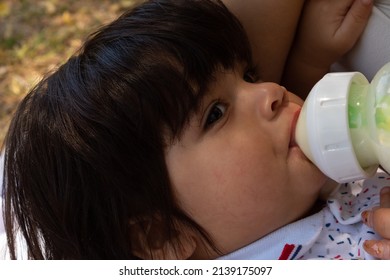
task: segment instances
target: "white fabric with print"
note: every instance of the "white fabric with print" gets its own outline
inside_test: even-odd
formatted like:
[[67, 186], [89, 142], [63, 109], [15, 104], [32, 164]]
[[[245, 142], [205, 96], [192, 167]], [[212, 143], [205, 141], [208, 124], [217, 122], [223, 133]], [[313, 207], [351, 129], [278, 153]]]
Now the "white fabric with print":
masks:
[[362, 247], [364, 240], [371, 239], [380, 239], [380, 237], [371, 229], [361, 222], [361, 214], [364, 210], [372, 208], [379, 205], [379, 193], [382, 188], [390, 185], [390, 177], [383, 173], [377, 173], [375, 177], [362, 181], [340, 185], [335, 192], [332, 193], [327, 202], [327, 206], [317, 213], [313, 215], [283, 227], [276, 231], [243, 248], [222, 257], [219, 259], [324, 259], [374, 259], [370, 255], [366, 253]]

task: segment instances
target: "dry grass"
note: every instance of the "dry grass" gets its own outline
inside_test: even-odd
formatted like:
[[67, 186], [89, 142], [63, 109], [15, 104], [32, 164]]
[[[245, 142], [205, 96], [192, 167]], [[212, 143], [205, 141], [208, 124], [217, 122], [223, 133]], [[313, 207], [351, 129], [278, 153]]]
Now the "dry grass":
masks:
[[87, 0], [40, 0], [36, 1], [30, 0], [1, 0], [0, 5], [0, 148], [3, 142], [12, 115], [18, 103], [35, 83], [47, 72], [62, 63], [79, 48], [86, 36], [100, 26], [114, 19], [127, 9], [140, 0], [103, 0], [99, 1]]

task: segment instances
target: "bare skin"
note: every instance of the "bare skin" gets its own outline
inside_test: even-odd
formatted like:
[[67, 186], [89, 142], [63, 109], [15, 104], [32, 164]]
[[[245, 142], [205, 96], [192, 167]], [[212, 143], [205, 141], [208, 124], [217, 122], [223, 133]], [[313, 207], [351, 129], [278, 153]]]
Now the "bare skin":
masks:
[[255, 63], [257, 66], [257, 71], [262, 80], [270, 82], [280, 83], [285, 63], [289, 53], [290, 48], [293, 42], [300, 15], [305, 1], [303, 0], [292, 0], [287, 1], [283, 0], [223, 0], [224, 4], [237, 16], [243, 25], [250, 39]]

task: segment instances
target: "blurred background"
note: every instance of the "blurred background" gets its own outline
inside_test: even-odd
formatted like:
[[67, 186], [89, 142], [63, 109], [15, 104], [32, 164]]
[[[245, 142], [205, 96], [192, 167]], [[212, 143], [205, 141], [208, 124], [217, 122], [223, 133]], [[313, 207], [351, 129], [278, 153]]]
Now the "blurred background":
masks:
[[111, 21], [118, 17], [121, 13], [137, 4], [143, 0], [102, 0], [98, 1], [88, 0], [0, 0], [0, 150], [12, 115], [18, 103], [28, 91], [44, 74], [67, 60], [81, 45], [86, 36], [102, 25]]

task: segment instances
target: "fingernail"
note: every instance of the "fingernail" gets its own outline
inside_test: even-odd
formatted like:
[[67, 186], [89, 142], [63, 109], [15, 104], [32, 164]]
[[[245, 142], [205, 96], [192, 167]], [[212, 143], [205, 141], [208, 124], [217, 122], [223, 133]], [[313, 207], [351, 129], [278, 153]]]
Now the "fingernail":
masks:
[[361, 214], [362, 219], [363, 223], [367, 225], [368, 227], [372, 227], [371, 222], [370, 224], [371, 220], [370, 218], [371, 214], [371, 211], [366, 211], [368, 210], [364, 211]]
[[383, 247], [381, 243], [374, 240], [365, 240], [363, 244], [364, 249], [371, 255], [376, 256], [378, 257], [382, 255], [383, 251]]

